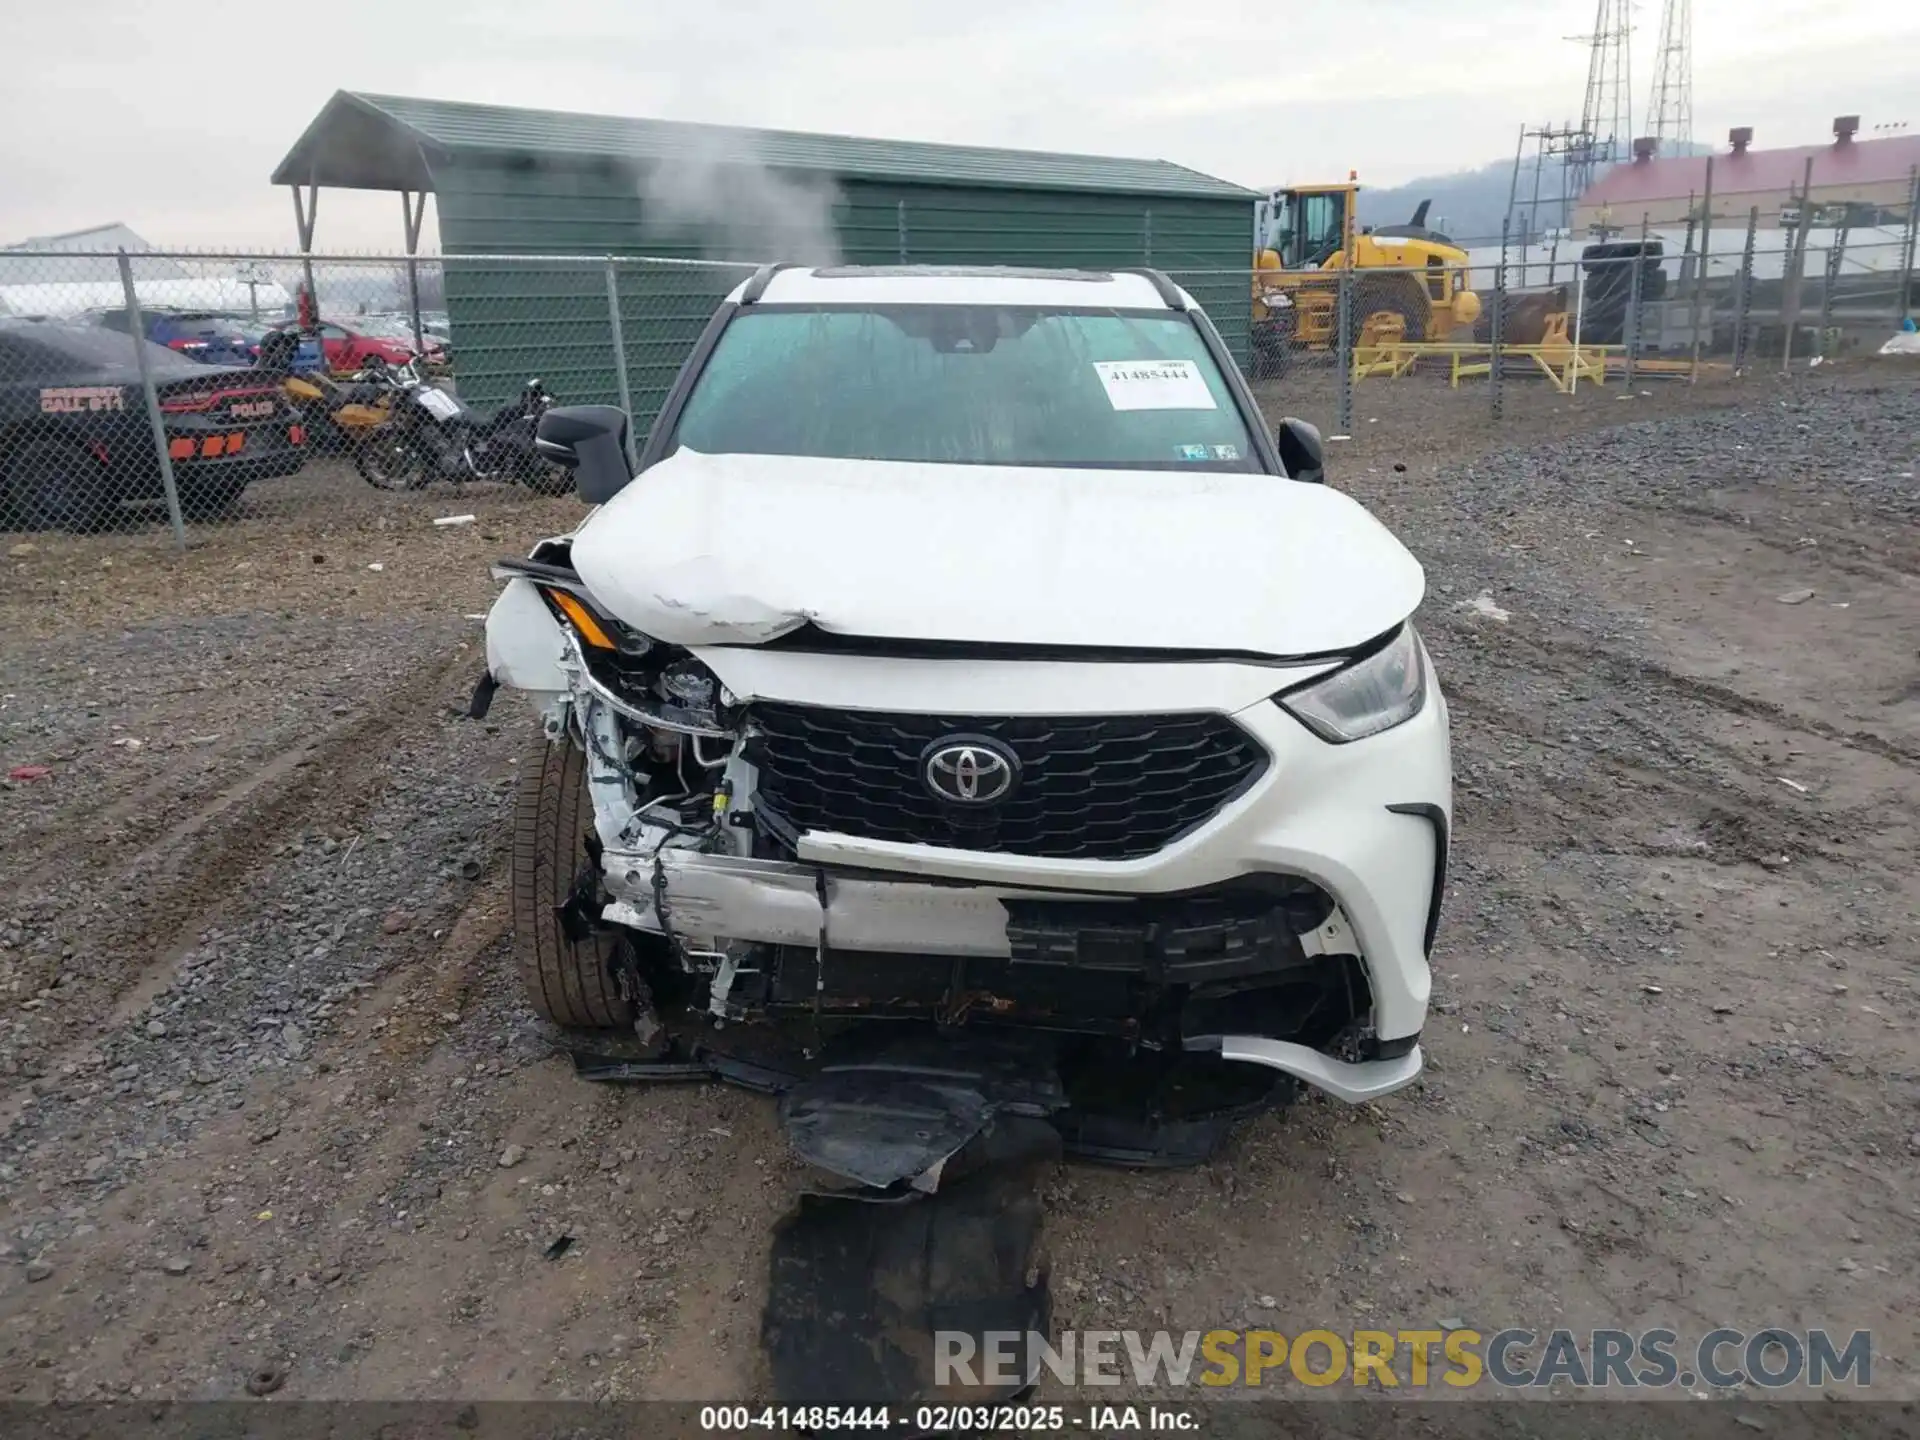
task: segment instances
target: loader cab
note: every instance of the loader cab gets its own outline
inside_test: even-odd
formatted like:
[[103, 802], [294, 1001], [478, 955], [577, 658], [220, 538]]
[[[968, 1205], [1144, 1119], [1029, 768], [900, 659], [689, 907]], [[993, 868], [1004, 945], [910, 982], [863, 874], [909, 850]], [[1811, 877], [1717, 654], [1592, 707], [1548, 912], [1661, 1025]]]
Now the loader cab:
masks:
[[[1273, 191], [1256, 205], [1256, 250], [1270, 253], [1280, 269], [1293, 270], [1320, 268], [1341, 251], [1350, 227], [1356, 189], [1354, 185], [1286, 188]], [[1271, 259], [1265, 268], [1273, 268]]]

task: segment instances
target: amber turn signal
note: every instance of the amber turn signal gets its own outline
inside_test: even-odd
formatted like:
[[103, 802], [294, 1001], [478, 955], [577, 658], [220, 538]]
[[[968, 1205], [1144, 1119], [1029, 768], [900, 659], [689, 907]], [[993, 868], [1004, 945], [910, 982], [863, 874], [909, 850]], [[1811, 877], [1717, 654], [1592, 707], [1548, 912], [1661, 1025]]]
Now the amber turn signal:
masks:
[[616, 649], [615, 643], [592, 613], [575, 597], [566, 591], [549, 587], [545, 593], [570, 621], [582, 640], [592, 648], [612, 651]]

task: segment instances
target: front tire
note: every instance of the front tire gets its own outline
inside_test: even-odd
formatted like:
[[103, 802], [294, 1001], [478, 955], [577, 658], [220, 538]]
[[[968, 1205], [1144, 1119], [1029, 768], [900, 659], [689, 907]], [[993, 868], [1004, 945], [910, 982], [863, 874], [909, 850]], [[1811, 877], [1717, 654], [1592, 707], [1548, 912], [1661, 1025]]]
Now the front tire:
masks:
[[1377, 314], [1396, 315], [1402, 322], [1402, 338], [1405, 343], [1422, 343], [1429, 339], [1427, 329], [1432, 307], [1418, 278], [1410, 275], [1370, 276], [1361, 271], [1357, 286], [1354, 342], [1358, 344], [1368, 318]]
[[401, 434], [376, 430], [363, 437], [353, 450], [353, 459], [356, 470], [369, 485], [377, 489], [393, 492], [409, 490], [420, 484], [421, 458], [413, 445]]
[[636, 1017], [634, 1007], [621, 993], [613, 972], [623, 944], [617, 933], [596, 929], [575, 941], [560, 917], [584, 869], [592, 865], [584, 840], [593, 823], [583, 751], [568, 742], [542, 742], [524, 759], [516, 805], [511, 862], [511, 900], [516, 960], [529, 1001], [542, 1017], [563, 1028], [608, 1029], [628, 1027]]

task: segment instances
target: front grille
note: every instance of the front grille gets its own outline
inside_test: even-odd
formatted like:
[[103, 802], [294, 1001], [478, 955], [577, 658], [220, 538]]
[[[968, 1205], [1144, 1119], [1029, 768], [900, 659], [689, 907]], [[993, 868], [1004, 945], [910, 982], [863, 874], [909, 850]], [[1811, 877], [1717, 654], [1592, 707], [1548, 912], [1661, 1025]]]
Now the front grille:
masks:
[[[865, 838], [1050, 858], [1121, 860], [1153, 854], [1210, 818], [1262, 774], [1268, 757], [1252, 736], [1223, 716], [1204, 714], [1110, 717], [989, 717], [898, 715], [762, 704], [751, 710], [757, 731], [747, 757], [760, 768], [755, 804], [776, 836], [790, 842], [805, 830], [832, 831]], [[934, 796], [923, 782], [922, 755], [942, 737], [985, 735], [1008, 747], [1020, 760], [1021, 782], [1003, 802], [979, 807], [957, 807]]]

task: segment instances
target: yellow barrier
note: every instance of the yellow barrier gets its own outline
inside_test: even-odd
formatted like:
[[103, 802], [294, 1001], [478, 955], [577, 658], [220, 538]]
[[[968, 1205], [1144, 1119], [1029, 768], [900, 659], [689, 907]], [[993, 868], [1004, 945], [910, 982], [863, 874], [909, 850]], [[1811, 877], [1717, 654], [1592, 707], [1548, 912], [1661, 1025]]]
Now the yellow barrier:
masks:
[[[1426, 360], [1446, 360], [1450, 386], [1457, 389], [1463, 380], [1487, 377], [1492, 371], [1493, 355], [1491, 343], [1412, 342], [1386, 337], [1363, 336], [1363, 343], [1354, 348], [1353, 379], [1380, 377], [1396, 379], [1412, 373]], [[1502, 359], [1527, 361], [1561, 393], [1572, 393], [1580, 381], [1604, 388], [1609, 377], [1623, 377], [1626, 367], [1626, 346], [1585, 344], [1575, 347], [1551, 321], [1541, 343], [1527, 345], [1504, 344], [1501, 348]], [[1635, 377], [1692, 378], [1698, 371], [1691, 360], [1641, 358], [1635, 360]]]

